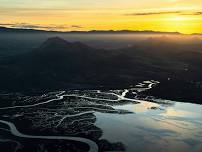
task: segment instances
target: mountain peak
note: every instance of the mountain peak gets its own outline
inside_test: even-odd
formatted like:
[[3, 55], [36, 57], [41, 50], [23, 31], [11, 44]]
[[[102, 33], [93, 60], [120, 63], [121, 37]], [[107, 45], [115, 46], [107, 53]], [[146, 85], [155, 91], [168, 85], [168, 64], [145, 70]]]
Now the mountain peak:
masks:
[[40, 52], [47, 52], [56, 54], [60, 52], [60, 53], [62, 52], [66, 53], [64, 52], [82, 52], [86, 50], [92, 50], [92, 48], [80, 42], [69, 42], [59, 37], [50, 37], [52, 38], [48, 38], [37, 50]]
[[52, 44], [50, 43], [54, 44], [52, 43], [57, 44], [67, 44], [65, 45], [70, 44], [71, 44], [71, 43], [59, 37], [50, 37], [52, 38], [48, 38], [44, 43]]
[[73, 44], [69, 42], [64, 40], [65, 39], [62, 39], [58, 37], [50, 37], [52, 38], [48, 38], [40, 47], [40, 49], [44, 49], [49, 48], [47, 49], [56, 48], [61, 48], [66, 47], [70, 45], [71, 45]]

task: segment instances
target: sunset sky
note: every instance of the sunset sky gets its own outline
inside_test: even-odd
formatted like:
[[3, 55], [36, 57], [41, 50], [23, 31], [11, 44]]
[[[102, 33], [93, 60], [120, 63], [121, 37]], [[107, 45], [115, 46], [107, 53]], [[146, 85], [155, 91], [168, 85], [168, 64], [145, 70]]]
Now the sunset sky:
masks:
[[77, 30], [145, 30], [164, 31], [175, 32], [175, 31], [187, 34], [194, 33], [202, 33], [202, 0], [0, 0], [0, 26], [19, 28], [28, 28], [52, 30], [66, 31]]

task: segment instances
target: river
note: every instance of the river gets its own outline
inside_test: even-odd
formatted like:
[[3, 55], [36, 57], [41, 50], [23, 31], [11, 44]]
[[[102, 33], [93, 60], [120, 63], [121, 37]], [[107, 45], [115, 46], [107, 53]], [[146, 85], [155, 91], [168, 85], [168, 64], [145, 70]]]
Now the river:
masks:
[[[120, 90], [110, 90], [106, 91], [98, 90], [85, 90], [59, 91], [53, 99], [33, 104], [27, 103], [23, 105], [13, 105], [6, 107], [0, 107], [0, 111], [1, 115], [0, 120], [0, 130], [3, 132], [10, 132], [14, 137], [7, 136], [6, 134], [1, 137], [0, 143], [13, 140], [17, 143], [19, 143], [19, 138], [25, 139], [22, 145], [26, 146], [26, 139], [54, 140], [58, 140], [80, 142], [86, 144], [89, 152], [104, 151], [124, 151], [129, 152], [140, 151], [158, 151], [163, 152], [167, 151], [194, 152], [200, 152], [202, 148], [202, 105], [192, 104], [153, 98], [151, 102], [146, 99], [141, 99], [137, 98], [138, 93], [154, 87], [160, 82], [152, 80], [142, 82], [131, 88]], [[27, 128], [23, 128], [19, 123], [23, 123], [28, 120], [32, 122], [27, 124]], [[109, 145], [103, 148], [103, 144], [107, 142]], [[33, 134], [33, 130], [37, 130], [37, 135]], [[47, 132], [47, 136], [43, 134]], [[19, 144], [15, 145], [19, 148]], [[66, 152], [65, 148], [62, 149]], [[43, 133], [41, 131], [43, 127]]]

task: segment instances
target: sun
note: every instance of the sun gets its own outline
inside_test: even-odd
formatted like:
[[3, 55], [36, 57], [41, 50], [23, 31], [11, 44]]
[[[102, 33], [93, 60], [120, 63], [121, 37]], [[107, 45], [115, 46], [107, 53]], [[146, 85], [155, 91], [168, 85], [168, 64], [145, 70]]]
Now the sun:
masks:
[[186, 34], [189, 34], [194, 33], [195, 29], [196, 31], [197, 29], [196, 23], [193, 17], [191, 16], [175, 15], [169, 15], [167, 16], [163, 16], [161, 21], [159, 25], [160, 25], [162, 31], [179, 32]]
[[184, 22], [185, 21], [190, 20], [190, 18], [182, 16], [172, 16], [168, 18], [168, 20], [173, 21], [180, 22]]

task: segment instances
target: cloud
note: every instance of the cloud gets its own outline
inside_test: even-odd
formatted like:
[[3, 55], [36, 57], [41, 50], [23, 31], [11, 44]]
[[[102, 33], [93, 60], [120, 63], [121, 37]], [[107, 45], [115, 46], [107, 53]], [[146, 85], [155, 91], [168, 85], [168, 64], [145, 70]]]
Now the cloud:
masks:
[[195, 15], [202, 15], [202, 12], [195, 12]]
[[187, 12], [183, 11], [185, 12], [179, 11], [164, 11], [160, 12], [146, 12], [134, 13], [126, 14], [124, 15], [135, 16], [146, 16], [155, 15], [170, 14], [186, 15], [202, 15], [202, 12]]
[[195, 16], [199, 15], [202, 15], [202, 12], [194, 12], [190, 13], [184, 13], [179, 15], [197, 15]]
[[84, 28], [80, 25], [53, 25], [55, 24], [47, 25], [39, 25], [35, 24], [21, 23], [0, 23], [0, 26], [3, 26], [13, 28], [29, 29], [36, 29], [51, 30], [64, 30], [73, 29], [77, 29]]
[[81, 26], [79, 25], [73, 25], [70, 27], [75, 28], [79, 29], [84, 27]]
[[12, 26], [14, 24], [6, 23], [0, 23], [0, 26]]
[[49, 26], [36, 25], [32, 24], [22, 23], [16, 23], [12, 25], [11, 26], [11, 27], [16, 28], [30, 29], [38, 29], [49, 28]]
[[155, 15], [168, 14], [178, 14], [182, 12], [179, 11], [168, 11], [164, 12], [146, 12], [136, 13], [126, 14], [124, 15], [135, 16], [142, 16]]

